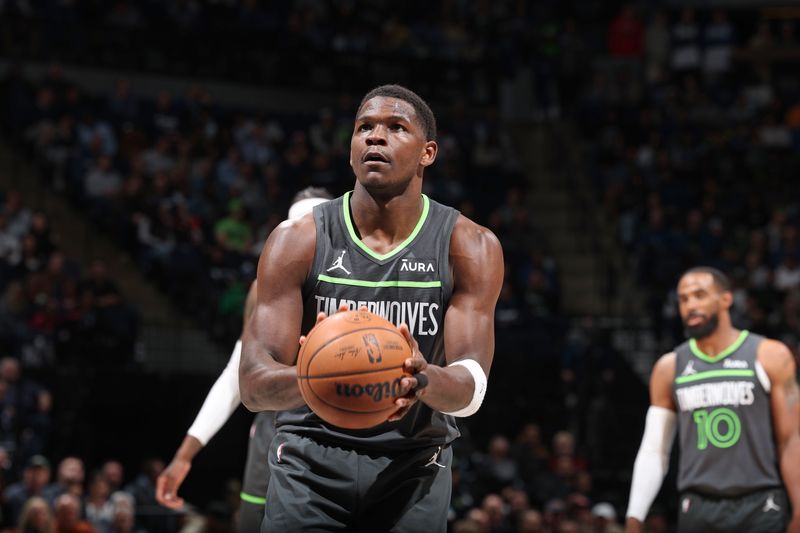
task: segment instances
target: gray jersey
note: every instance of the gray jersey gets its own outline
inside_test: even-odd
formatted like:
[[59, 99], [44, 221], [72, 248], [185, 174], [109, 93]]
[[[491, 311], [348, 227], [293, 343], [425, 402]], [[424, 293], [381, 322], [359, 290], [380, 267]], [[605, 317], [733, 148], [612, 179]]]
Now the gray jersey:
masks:
[[764, 371], [757, 362], [757, 349], [764, 337], [742, 331], [736, 342], [716, 357], [710, 358], [699, 349], [693, 339], [676, 348], [676, 376], [673, 385], [673, 395], [678, 414], [678, 431], [680, 446], [680, 458], [678, 478], [678, 491], [694, 491], [714, 496], [737, 496], [761, 489], [781, 486], [781, 481], [773, 435], [773, 427], [769, 393], [762, 383], [769, 383]]
[[[452, 269], [449, 257], [450, 239], [458, 211], [423, 197], [423, 213], [409, 238], [387, 254], [377, 254], [364, 245], [356, 233], [349, 212], [350, 192], [342, 197], [315, 207], [316, 245], [314, 260], [303, 288], [304, 310], [302, 331], [307, 332], [312, 328], [319, 312], [333, 314], [344, 301], [351, 310], [363, 306], [397, 325], [406, 323], [429, 364], [445, 366], [444, 339], [444, 316], [452, 291]], [[448, 443], [459, 436], [454, 418], [432, 410], [421, 402], [417, 402], [402, 420], [365, 430], [346, 430], [326, 424], [307, 407], [279, 413], [277, 417], [277, 429], [348, 446], [393, 451]]]

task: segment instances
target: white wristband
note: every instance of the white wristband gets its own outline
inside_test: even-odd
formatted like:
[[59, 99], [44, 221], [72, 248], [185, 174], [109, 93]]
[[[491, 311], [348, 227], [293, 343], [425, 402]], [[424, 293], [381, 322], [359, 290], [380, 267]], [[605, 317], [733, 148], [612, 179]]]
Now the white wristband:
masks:
[[187, 432], [190, 436], [194, 437], [204, 446], [217, 432], [240, 404], [240, 396], [238, 376], [242, 345], [240, 339], [236, 344], [228, 363], [210, 390], [194, 422]]
[[473, 396], [470, 402], [463, 408], [452, 412], [445, 412], [445, 414], [457, 417], [467, 417], [477, 412], [482, 404], [487, 388], [487, 378], [480, 364], [476, 361], [472, 359], [463, 359], [455, 362], [449, 365], [450, 367], [459, 365], [467, 369], [473, 378], [474, 382], [474, 387]]

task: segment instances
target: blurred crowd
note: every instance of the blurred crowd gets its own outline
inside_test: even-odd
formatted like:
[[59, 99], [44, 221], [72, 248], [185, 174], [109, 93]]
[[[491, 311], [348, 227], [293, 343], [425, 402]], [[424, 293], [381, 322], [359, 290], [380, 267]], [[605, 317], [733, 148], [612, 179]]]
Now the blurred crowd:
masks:
[[[601, 2], [374, 2], [370, 10], [359, 10], [354, 2], [259, 1], [32, 2], [0, 2], [0, 24], [8, 30], [0, 46], [17, 57], [66, 61], [278, 85], [314, 83], [333, 89], [335, 105], [301, 114], [261, 111], [221, 104], [203, 87], [146, 98], [124, 77], [104, 94], [89, 93], [53, 62], [44, 78], [31, 81], [20, 66], [11, 66], [0, 83], [4, 132], [18, 150], [34, 160], [44, 182], [79, 207], [94, 224], [122, 246], [145, 275], [226, 347], [239, 335], [243, 301], [265, 238], [284, 217], [293, 193], [307, 185], [324, 186], [336, 196], [353, 187], [348, 157], [352, 120], [364, 79], [385, 79], [390, 66], [431, 101], [439, 123], [439, 161], [426, 172], [425, 192], [493, 229], [503, 243], [508, 271], [497, 309], [499, 355], [493, 377], [531, 376], [527, 390], [497, 387], [481, 413], [505, 432], [485, 438], [476, 424], [465, 424], [465, 437], [456, 444], [451, 530], [465, 532], [612, 533], [620, 529], [631, 459], [616, 450], [637, 445], [638, 425], [621, 423], [628, 385], [607, 331], [588, 320], [570, 324], [561, 313], [558, 269], [525, 199], [531, 193], [508, 130], [498, 115], [498, 81], [530, 72], [536, 120], [573, 123], [584, 150], [585, 172], [617, 233], [627, 269], [640, 282], [655, 335], [668, 345], [682, 337], [671, 290], [680, 271], [696, 263], [710, 264], [731, 273], [735, 283], [734, 323], [797, 345], [800, 340], [800, 208], [792, 179], [800, 169], [800, 79], [790, 63], [798, 58], [797, 20], [766, 11], [760, 19], [748, 11], [657, 11], [646, 2], [609, 6]], [[0, 364], [1, 427], [9, 464], [3, 520], [10, 528], [24, 520], [67, 521], [58, 531], [90, 531], [76, 522], [89, 521], [96, 532], [177, 529], [177, 517], [152, 512], [152, 480], [160, 465], [150, 462], [126, 493], [101, 470], [88, 480], [64, 481], [62, 494], [43, 490], [49, 483], [50, 396], [46, 388], [29, 380], [24, 392], [5, 365], [34, 369], [66, 360], [125, 365], [136, 334], [136, 318], [101, 261], [80, 267], [59, 251], [46, 214], [27, 210], [15, 191], [4, 191], [0, 213], [0, 344], [11, 357]], [[649, 518], [651, 531], [666, 531], [665, 514], [658, 510]], [[121, 353], [119, 362], [102, 356]]]
[[26, 368], [50, 368], [57, 364], [72, 364], [87, 363], [98, 366], [121, 366], [129, 362], [133, 352], [137, 328], [137, 318], [133, 309], [126, 303], [115, 282], [109, 275], [103, 261], [98, 259], [83, 269], [59, 248], [47, 215], [40, 211], [32, 211], [23, 204], [18, 191], [0, 192], [0, 314], [0, 348], [22, 361]]
[[615, 224], [619, 242], [629, 256], [629, 267], [648, 296], [648, 309], [655, 334], [671, 343], [682, 337], [672, 289], [680, 272], [692, 265], [707, 264], [730, 273], [735, 283], [734, 321], [738, 326], [783, 339], [795, 350], [800, 342], [800, 210], [794, 179], [800, 170], [800, 77], [795, 67], [800, 48], [796, 35], [798, 19], [766, 10], [760, 20], [733, 16], [724, 10], [697, 13], [689, 7], [675, 13], [634, 9], [627, 5], [613, 20], [609, 28], [609, 50], [596, 69], [574, 112], [589, 152], [587, 169], [607, 212]]
[[[231, 342], [239, 335], [243, 301], [265, 238], [284, 217], [293, 194], [308, 185], [325, 187], [337, 196], [352, 187], [352, 172], [348, 165], [349, 141], [357, 101], [348, 93], [341, 94], [340, 105], [299, 116], [236, 109], [216, 104], [211, 94], [196, 86], [183, 96], [163, 92], [154, 100], [138, 97], [128, 81], [122, 78], [106, 95], [90, 95], [66, 79], [60, 66], [52, 65], [44, 79], [31, 86], [12, 68], [4, 82], [12, 131], [24, 132], [22, 140], [50, 185], [73, 201], [96, 225], [124, 246], [144, 273], [171, 297], [181, 310], [196, 317], [215, 339]], [[559, 314], [557, 270], [533, 224], [533, 218], [524, 201], [525, 189], [513, 148], [492, 107], [471, 107], [460, 101], [440, 110], [439, 162], [426, 173], [425, 192], [488, 225], [503, 241], [509, 270], [498, 317], [501, 327], [522, 327], [530, 316], [546, 318]]]

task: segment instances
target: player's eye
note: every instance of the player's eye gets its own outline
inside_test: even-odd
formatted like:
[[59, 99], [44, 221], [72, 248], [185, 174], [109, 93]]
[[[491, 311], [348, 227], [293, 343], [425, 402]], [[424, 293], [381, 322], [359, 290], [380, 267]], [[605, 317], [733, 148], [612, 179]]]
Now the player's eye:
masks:
[[367, 131], [371, 129], [372, 127], [371, 125], [366, 123], [362, 123], [358, 128], [358, 131]]
[[389, 127], [394, 131], [405, 131], [406, 129], [403, 125], [399, 124], [395, 123], [397, 124], [393, 124]]

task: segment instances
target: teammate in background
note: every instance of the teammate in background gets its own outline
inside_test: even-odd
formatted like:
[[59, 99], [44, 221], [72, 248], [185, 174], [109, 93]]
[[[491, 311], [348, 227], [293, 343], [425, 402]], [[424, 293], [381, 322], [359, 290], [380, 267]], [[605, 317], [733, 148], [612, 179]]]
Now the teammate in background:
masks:
[[[492, 233], [451, 209], [421, 195], [423, 172], [437, 156], [435, 117], [426, 103], [412, 91], [394, 84], [373, 89], [360, 103], [351, 140], [350, 163], [357, 179], [353, 191], [314, 209], [313, 215], [281, 224], [270, 236], [262, 253], [258, 270], [258, 296], [255, 312], [244, 333], [240, 377], [243, 404], [253, 411], [277, 410], [277, 433], [268, 456], [271, 476], [262, 531], [445, 531], [451, 488], [451, 442], [459, 436], [454, 417], [476, 413], [485, 393], [494, 347], [494, 310], [502, 283], [503, 262], [500, 244]], [[362, 305], [396, 323], [415, 351], [405, 362], [403, 370], [412, 375], [401, 380], [401, 396], [396, 399], [397, 411], [383, 424], [367, 430], [344, 430], [325, 423], [305, 405], [298, 386], [295, 365], [301, 333], [307, 333], [318, 320], [344, 307], [354, 309]]]
[[[185, 501], [176, 494], [191, 468], [192, 460], [228, 419], [240, 403], [238, 370], [241, 351], [241, 339], [236, 344], [228, 363], [210, 390], [195, 420], [171, 462], [157, 478], [156, 497], [160, 504], [172, 509], [180, 509]], [[266, 491], [270, 475], [266, 466], [267, 452], [275, 432], [274, 412], [265, 411], [257, 414], [251, 427], [239, 516], [239, 532], [250, 533], [258, 530], [263, 516]], [[299, 192], [294, 198], [289, 211], [289, 220], [308, 214], [314, 206], [333, 198], [325, 189], [309, 187]], [[245, 302], [243, 325], [247, 324], [255, 306], [257, 289], [255, 281], [251, 286]]]
[[681, 278], [677, 287], [680, 312], [689, 340], [658, 360], [653, 370], [650, 385], [651, 406], [648, 411], [643, 439], [634, 466], [626, 526], [628, 532], [639, 532], [666, 473], [676, 425], [680, 447], [678, 489], [680, 494], [678, 528], [679, 532], [800, 532], [800, 400], [793, 356], [783, 343], [733, 328], [729, 312], [733, 298], [729, 279], [720, 271], [705, 266], [689, 269]]

